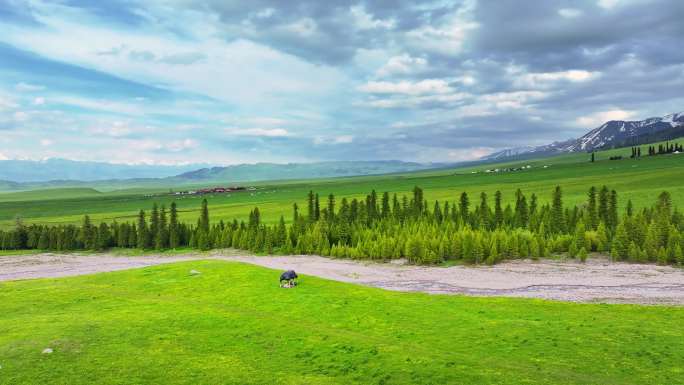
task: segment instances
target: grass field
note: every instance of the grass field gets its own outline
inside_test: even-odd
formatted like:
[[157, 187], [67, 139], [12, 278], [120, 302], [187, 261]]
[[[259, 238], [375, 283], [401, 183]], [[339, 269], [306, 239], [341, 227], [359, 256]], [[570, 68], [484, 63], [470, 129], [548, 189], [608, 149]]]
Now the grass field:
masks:
[[[622, 305], [592, 305], [516, 299], [467, 297], [398, 293], [307, 277], [296, 290], [281, 290], [276, 283], [278, 272], [257, 267], [221, 261], [195, 261], [134, 270], [61, 279], [48, 279], [0, 283], [0, 384], [184, 383], [251, 384], [684, 384], [684, 328], [684, 308], [646, 307]], [[54, 349], [53, 354], [40, 354], [45, 347]], [[200, 275], [189, 275], [191, 268], [201, 271]]]
[[[196, 222], [201, 201], [206, 197], [210, 204], [212, 220], [246, 219], [251, 208], [258, 205], [266, 222], [274, 222], [283, 214], [288, 221], [292, 214], [292, 202], [299, 202], [302, 208], [307, 192], [312, 189], [323, 196], [333, 192], [339, 200], [343, 197], [363, 197], [373, 189], [380, 192], [385, 191], [408, 194], [416, 184], [424, 189], [426, 198], [455, 201], [462, 191], [467, 191], [476, 202], [480, 192], [485, 190], [492, 198], [495, 190], [501, 190], [505, 201], [513, 201], [515, 189], [521, 188], [527, 194], [536, 193], [542, 203], [549, 201], [552, 189], [557, 185], [563, 186], [566, 204], [577, 204], [584, 201], [588, 188], [605, 184], [619, 192], [621, 206], [630, 198], [637, 207], [651, 204], [662, 190], [671, 191], [675, 204], [684, 204], [684, 155], [667, 155], [615, 161], [605, 160], [610, 156], [619, 154], [628, 157], [630, 148], [599, 152], [595, 163], [588, 162], [588, 154], [570, 154], [550, 158], [402, 174], [302, 181], [271, 182], [257, 185], [257, 190], [224, 195], [175, 197], [168, 194], [168, 190], [137, 190], [103, 193], [90, 189], [41, 190], [20, 193], [0, 194], [0, 228], [12, 227], [15, 216], [19, 215], [28, 223], [79, 223], [85, 214], [90, 214], [94, 221], [133, 221], [139, 209], [149, 209], [154, 202], [167, 205], [176, 200], [182, 221]], [[487, 173], [487, 169], [527, 166], [532, 168], [519, 171]]]

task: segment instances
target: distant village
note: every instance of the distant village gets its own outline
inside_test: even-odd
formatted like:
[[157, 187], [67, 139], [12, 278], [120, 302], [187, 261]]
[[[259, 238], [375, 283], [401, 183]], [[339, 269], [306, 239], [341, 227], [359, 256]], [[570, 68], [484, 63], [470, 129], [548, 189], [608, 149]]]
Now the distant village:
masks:
[[253, 191], [257, 189], [254, 187], [241, 187], [220, 187], [206, 188], [194, 190], [183, 191], [171, 192], [171, 195], [195, 195], [218, 194], [245, 191]]

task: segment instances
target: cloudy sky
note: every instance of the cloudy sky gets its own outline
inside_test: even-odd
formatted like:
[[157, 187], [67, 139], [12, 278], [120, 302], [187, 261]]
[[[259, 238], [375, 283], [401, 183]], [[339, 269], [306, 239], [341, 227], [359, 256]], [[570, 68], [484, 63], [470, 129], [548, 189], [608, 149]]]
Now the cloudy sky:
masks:
[[538, 144], [575, 137], [609, 119], [640, 119], [684, 110], [684, 1], [599, 0], [553, 1], [423, 1], [383, 0], [377, 1], [179, 0], [0, 0], [0, 159], [41, 159], [50, 157], [130, 163], [171, 163], [208, 162], [224, 164], [266, 161], [277, 162], [331, 160], [399, 159], [425, 162], [468, 160], [505, 147]]

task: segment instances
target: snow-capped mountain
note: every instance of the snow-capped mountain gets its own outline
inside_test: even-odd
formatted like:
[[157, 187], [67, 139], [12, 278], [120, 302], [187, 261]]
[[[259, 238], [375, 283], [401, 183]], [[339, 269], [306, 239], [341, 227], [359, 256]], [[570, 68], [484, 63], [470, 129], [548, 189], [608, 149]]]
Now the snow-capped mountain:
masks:
[[684, 112], [658, 117], [654, 117], [639, 121], [609, 121], [587, 133], [582, 137], [535, 147], [524, 147], [508, 149], [493, 153], [482, 158], [484, 160], [493, 160], [505, 158], [522, 156], [526, 157], [571, 152], [588, 152], [600, 149], [615, 147], [628, 146], [634, 144], [641, 144], [684, 136]]

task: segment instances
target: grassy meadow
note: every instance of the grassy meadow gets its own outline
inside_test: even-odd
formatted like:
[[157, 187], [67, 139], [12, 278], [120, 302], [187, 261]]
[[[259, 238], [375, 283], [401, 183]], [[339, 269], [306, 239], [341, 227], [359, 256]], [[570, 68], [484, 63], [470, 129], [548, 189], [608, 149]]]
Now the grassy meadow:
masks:
[[[314, 384], [680, 384], [684, 383], [684, 330], [681, 326], [684, 308], [650, 307], [567, 303], [524, 299], [480, 298], [392, 292], [304, 276], [297, 290], [281, 290], [276, 283], [279, 272], [249, 265], [220, 261], [196, 261], [125, 271], [59, 279], [0, 282], [0, 384], [50, 383], [55, 384], [129, 383]], [[46, 348], [54, 349], [52, 354], [40, 354]], [[198, 275], [188, 274], [192, 268], [202, 272]]]
[[[502, 190], [505, 203], [513, 201], [515, 189], [521, 188], [526, 194], [536, 193], [541, 203], [549, 202], [553, 187], [562, 185], [566, 204], [578, 204], [585, 200], [587, 189], [593, 185], [600, 186], [605, 184], [619, 192], [621, 206], [630, 198], [637, 207], [651, 204], [662, 190], [671, 191], [675, 204], [684, 204], [684, 154], [666, 155], [629, 160], [630, 148], [624, 148], [598, 152], [596, 163], [590, 163], [588, 154], [570, 154], [541, 159], [469, 166], [445, 170], [434, 170], [411, 173], [315, 180], [271, 182], [252, 184], [258, 190], [226, 194], [178, 197], [168, 194], [175, 186], [147, 190], [135, 189], [110, 192], [101, 192], [87, 188], [42, 190], [0, 194], [0, 228], [12, 227], [17, 214], [27, 223], [61, 224], [81, 222], [83, 215], [89, 214], [94, 221], [133, 221], [140, 209], [150, 209], [154, 202], [168, 206], [176, 200], [182, 221], [195, 222], [198, 216], [201, 200], [207, 198], [210, 205], [212, 220], [246, 219], [251, 208], [258, 206], [265, 222], [275, 222], [283, 214], [288, 221], [292, 215], [292, 202], [298, 202], [303, 208], [307, 192], [313, 189], [323, 197], [332, 192], [338, 200], [344, 197], [363, 197], [373, 189], [380, 192], [408, 194], [415, 185], [422, 187], [428, 200], [456, 201], [461, 191], [468, 191], [473, 202], [477, 202], [480, 192], [485, 191], [491, 198], [496, 190]], [[532, 166], [523, 170], [504, 172], [486, 172], [487, 169], [528, 166]], [[610, 161], [608, 157], [622, 154], [626, 159]]]

